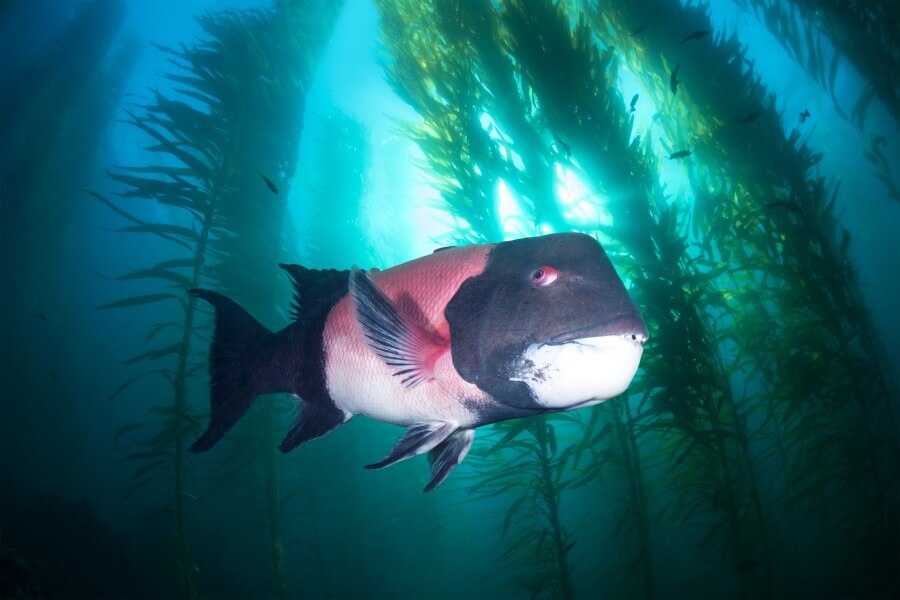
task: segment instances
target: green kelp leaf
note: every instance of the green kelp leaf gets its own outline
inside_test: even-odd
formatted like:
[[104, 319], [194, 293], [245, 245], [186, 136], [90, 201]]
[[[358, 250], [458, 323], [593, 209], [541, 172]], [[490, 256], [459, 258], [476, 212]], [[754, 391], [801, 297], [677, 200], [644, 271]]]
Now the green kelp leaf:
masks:
[[187, 413], [178, 411], [173, 407], [157, 407], [149, 410], [149, 412], [185, 420], [197, 427], [202, 427], [203, 425], [197, 418]]
[[172, 224], [162, 223], [146, 223], [144, 224], [135, 225], [119, 228], [117, 231], [131, 233], [150, 233], [162, 236], [177, 236], [193, 242], [198, 241], [198, 235], [193, 229], [186, 227]]
[[[88, 190], [87, 193], [103, 203], [112, 210], [121, 216], [134, 223], [141, 225], [147, 225], [146, 222], [138, 218], [123, 210], [101, 195], [95, 192]], [[188, 244], [183, 241], [164, 234], [158, 233], [159, 237], [171, 242], [182, 246], [189, 250], [193, 250]]]
[[175, 283], [180, 287], [185, 289], [191, 286], [191, 282], [185, 275], [157, 267], [137, 269], [125, 274], [115, 277], [100, 276], [104, 278], [119, 281], [142, 279], [163, 279], [171, 281]]
[[133, 474], [132, 478], [136, 480], [149, 473], [155, 470], [160, 470], [167, 466], [169, 466], [171, 461], [162, 459], [157, 459], [146, 463], [142, 466]]
[[168, 346], [161, 348], [150, 350], [128, 359], [121, 364], [128, 365], [133, 364], [145, 360], [157, 360], [166, 356], [179, 353], [182, 347], [181, 342], [177, 342]]
[[194, 172], [190, 169], [185, 167], [180, 167], [156, 165], [148, 166], [117, 166], [116, 169], [123, 172], [144, 173], [148, 173], [160, 175], [166, 175], [175, 178], [192, 177]]
[[158, 294], [152, 294], [130, 297], [99, 306], [96, 310], [102, 310], [118, 308], [124, 308], [149, 304], [170, 299], [182, 300], [179, 296], [169, 293], [162, 293]]
[[529, 498], [523, 495], [516, 500], [507, 510], [503, 523], [500, 540], [502, 540], [507, 533], [511, 521], [515, 516], [517, 511]]
[[180, 325], [175, 323], [169, 322], [163, 323], [157, 323], [149, 330], [142, 343], [142, 345], [148, 344], [156, 335], [165, 329], [171, 327], [180, 327]]
[[550, 452], [551, 456], [555, 455], [558, 449], [556, 436], [555, 429], [549, 422], [546, 422], [546, 430], [548, 443], [550, 448]]
[[156, 369], [154, 370], [143, 373], [131, 378], [122, 384], [107, 397], [107, 400], [112, 400], [119, 395], [134, 383], [145, 376], [153, 374], [162, 374], [166, 375], [168, 372], [162, 369]]
[[195, 267], [197, 264], [196, 258], [175, 259], [163, 261], [156, 264], [153, 268], [162, 269], [189, 268]]
[[114, 437], [113, 442], [113, 448], [117, 447], [120, 440], [123, 436], [133, 431], [136, 431], [140, 429], [149, 425], [149, 423], [135, 423], [126, 425], [118, 429]]
[[519, 419], [509, 426], [503, 438], [494, 445], [491, 450], [492, 452], [497, 451], [505, 447], [510, 442], [529, 427], [531, 423], [529, 419]]

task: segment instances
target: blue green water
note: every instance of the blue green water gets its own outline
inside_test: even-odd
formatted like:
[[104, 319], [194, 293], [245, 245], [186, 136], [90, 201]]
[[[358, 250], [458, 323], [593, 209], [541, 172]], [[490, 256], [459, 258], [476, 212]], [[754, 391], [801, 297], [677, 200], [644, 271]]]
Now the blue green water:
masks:
[[[517, 1], [176, 2], [43, 0], [0, 3], [0, 198], [2, 202], [2, 362], [0, 374], [0, 594], [10, 598], [140, 598], [897, 597], [900, 550], [897, 376], [900, 372], [900, 194], [895, 179], [900, 146], [896, 68], [900, 63], [895, 1], [716, 0], [707, 6], [668, 0], [605, 3]], [[450, 245], [500, 241], [564, 230], [591, 233], [603, 244], [643, 312], [652, 335], [630, 392], [594, 408], [479, 429], [471, 455], [438, 490], [423, 495], [428, 462], [420, 456], [379, 472], [361, 468], [384, 457], [402, 430], [362, 417], [284, 456], [276, 448], [297, 412], [293, 399], [263, 396], [223, 442], [204, 455], [184, 453], [209, 419], [207, 354], [212, 315], [188, 299], [188, 286], [228, 293], [273, 330], [290, 320], [290, 288], [278, 262], [317, 268], [390, 267]]]

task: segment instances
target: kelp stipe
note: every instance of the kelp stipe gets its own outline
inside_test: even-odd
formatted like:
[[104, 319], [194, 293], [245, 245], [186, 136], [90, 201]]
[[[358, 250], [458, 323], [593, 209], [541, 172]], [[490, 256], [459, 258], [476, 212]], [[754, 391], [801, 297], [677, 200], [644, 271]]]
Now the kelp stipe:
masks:
[[[675, 46], [671, 40], [682, 30], [711, 27], [705, 7], [663, 4], [650, 16], [627, 4], [614, 2], [594, 17], [603, 21], [609, 31], [622, 31], [638, 23], [649, 24], [640, 44], [621, 34], [616, 39], [626, 59], [654, 93], [663, 116], [658, 122], [674, 136], [674, 126], [685, 128], [701, 163], [689, 167], [695, 198], [692, 230], [709, 268], [729, 265], [717, 278], [723, 283], [726, 313], [720, 335], [722, 343], [737, 350], [730, 368], [743, 388], [746, 414], [765, 414], [757, 443], [766, 443], [758, 455], [761, 461], [781, 461], [788, 475], [781, 495], [773, 494], [765, 501], [793, 514], [840, 506], [848, 499], [865, 497], [867, 487], [876, 493], [869, 509], [839, 528], [843, 533], [879, 537], [878, 530], [860, 526], [871, 516], [887, 527], [897, 517], [879, 517], [897, 489], [890, 476], [890, 446], [896, 447], [895, 410], [884, 364], [876, 333], [861, 302], [847, 254], [849, 236], [841, 233], [833, 215], [834, 197], [823, 180], [810, 178], [808, 173], [820, 157], [799, 143], [799, 132], [784, 133], [773, 102], [751, 68], [745, 68], [744, 52], [735, 35], [696, 43], [693, 48]], [[663, 82], [669, 62], [681, 63], [684, 84], [674, 98]], [[862, 414], [880, 411], [887, 419], [853, 417], [853, 403]], [[736, 123], [733, 118], [747, 110], [758, 116], [750, 123]], [[870, 562], [875, 572], [883, 572], [878, 559]], [[714, 89], [706, 84], [709, 79], [722, 83]], [[863, 474], [861, 485], [849, 484]], [[854, 546], [868, 542], [844, 540]], [[859, 444], [866, 448], [860, 462]], [[782, 342], [773, 342], [773, 331]]]
[[[174, 290], [127, 297], [102, 305], [103, 309], [143, 306], [174, 299], [182, 309], [181, 315], [150, 326], [143, 345], [156, 342], [150, 349], [125, 361], [129, 364], [174, 357], [174, 364], [145, 371], [123, 383], [109, 397], [114, 398], [148, 375], [161, 375], [172, 385], [172, 398], [167, 402], [150, 408], [149, 412], [161, 415], [161, 421], [153, 424], [152, 432], [137, 438], [125, 460], [138, 462], [126, 498], [161, 476], [171, 475], [174, 495], [171, 506], [160, 510], [161, 515], [171, 511], [174, 523], [179, 583], [186, 597], [197, 598], [196, 572], [189, 552], [185, 500], [196, 497], [187, 491], [187, 446], [190, 438], [202, 431], [198, 415], [188, 399], [189, 379], [200, 376], [206, 362], [192, 349], [197, 309], [196, 298], [186, 296], [186, 290], [198, 286], [202, 280], [210, 243], [210, 233], [220, 193], [223, 163], [212, 149], [201, 123], [181, 120], [180, 103], [168, 99], [156, 92], [155, 103], [144, 106], [142, 115], [131, 114], [130, 124], [142, 130], [157, 143], [148, 149], [168, 155], [177, 166], [120, 167], [109, 176], [127, 187], [117, 194], [122, 198], [156, 202], [176, 208], [191, 226], [177, 225], [164, 221], [150, 222], [135, 216], [122, 207], [123, 201], [115, 203], [96, 193], [96, 197], [131, 224], [119, 230], [131, 234], [149, 234], [173, 246], [180, 257], [166, 260], [136, 270], [119, 278], [131, 280], [168, 281]], [[116, 435], [116, 441], [133, 438], [150, 425], [146, 420], [122, 426]]]
[[[744, 10], [753, 12], [781, 44], [786, 52], [831, 97], [836, 113], [858, 129], [868, 140], [868, 146], [862, 153], [875, 169], [873, 174], [884, 184], [891, 198], [900, 202], [900, 192], [893, 176], [893, 172], [881, 148], [886, 140], [885, 135], [866, 133], [866, 117], [873, 101], [881, 101], [896, 123], [900, 124], [900, 93], [895, 84], [896, 74], [900, 68], [900, 56], [897, 52], [900, 38], [892, 24], [900, 18], [897, 2], [875, 0], [863, 3], [834, 1], [812, 2], [805, 0], [737, 0]], [[866, 80], [866, 85], [859, 93], [848, 114], [841, 107], [835, 94], [835, 82], [841, 63], [848, 64]], [[826, 59], [822, 44], [822, 37], [827, 37], [831, 44], [831, 56], [826, 73]]]
[[[431, 167], [447, 211], [458, 223], [454, 241], [497, 241], [503, 239], [506, 224], [496, 208], [496, 188], [502, 181], [523, 196], [528, 215], [513, 227], [535, 233], [543, 225], [566, 228], [556, 205], [545, 200], [555, 181], [552, 165], [546, 159], [550, 150], [525, 117], [526, 107], [516, 92], [517, 80], [514, 61], [500, 49], [498, 14], [486, 4], [468, 4], [457, 9], [444, 4], [384, 3], [382, 26], [386, 42], [392, 55], [384, 59], [390, 83], [427, 119], [424, 125], [406, 127], [410, 137], [418, 143]], [[485, 464], [498, 466], [474, 477], [473, 492], [485, 498], [515, 490], [525, 495], [510, 506], [502, 529], [507, 549], [500, 557], [516, 567], [512, 582], [520, 588], [570, 598], [575, 596], [569, 552], [574, 545], [562, 521], [560, 504], [566, 460], [561, 460], [552, 421], [560, 417], [526, 419], [497, 427], [507, 438], [499, 447], [524, 448], [515, 464], [525, 472], [510, 471], [499, 456]], [[484, 53], [490, 80], [511, 94], [485, 107], [486, 96], [478, 92], [471, 61], [475, 51]], [[445, 36], [447, 47], [433, 46], [416, 29]], [[505, 129], [511, 122], [519, 134], [514, 155]], [[537, 509], [544, 518], [531, 527], [522, 517]], [[519, 170], [524, 161], [534, 164], [533, 178], [526, 179]], [[428, 71], [421, 74], [420, 52], [426, 52]], [[437, 89], [421, 82], [444, 81]], [[528, 570], [520, 569], [522, 559], [530, 566]], [[479, 39], [477, 51], [468, 47]]]
[[[681, 232], [685, 229], [675, 203], [669, 204], [660, 186], [648, 151], [631, 138], [631, 117], [616, 87], [616, 77], [610, 51], [601, 54], [592, 43], [591, 31], [583, 20], [573, 33], [571, 45], [543, 46], [526, 34], [516, 47], [523, 49], [523, 63], [549, 125], [571, 143], [578, 162], [593, 183], [603, 186], [615, 226], [602, 228], [634, 259], [633, 292], [650, 326], [654, 351], [644, 357], [645, 378], [655, 389], [648, 394], [650, 426], [667, 433], [662, 439], [674, 443], [673, 454], [694, 473], [705, 472], [702, 480], [670, 473], [670, 489], [681, 497], [681, 504], [693, 495], [693, 502], [703, 502], [709, 485], [717, 486], [720, 503], [706, 505], [711, 514], [721, 516], [721, 523], [707, 532], [714, 537], [720, 527], [738, 562], [747, 549], [750, 528], [765, 530], [761, 512], [745, 505], [736, 488], [740, 485], [754, 486], [755, 476], [751, 465], [737, 459], [733, 439], [742, 437], [741, 425], [706, 313], [719, 300], [709, 284], [709, 276], [697, 270]], [[579, 70], [593, 75], [586, 85], [569, 85], [547, 60], [551, 53], [565, 64], [582, 65]], [[548, 9], [542, 14], [533, 10], [514, 11], [524, 35], [555, 19]], [[632, 387], [640, 391], [642, 380]]]
[[[152, 409], [165, 417], [158, 431], [137, 443], [144, 449], [126, 458], [143, 462], [128, 495], [174, 467], [174, 514], [181, 582], [187, 597], [197, 596], [196, 572], [188, 548], [185, 499], [196, 497], [186, 491], [186, 445], [200, 433], [200, 422], [188, 400], [189, 380], [200, 375], [206, 361], [193, 355], [192, 341], [196, 331], [197, 299], [186, 296], [186, 289], [215, 285], [241, 287], [247, 274], [268, 273], [273, 281], [281, 252], [280, 217], [284, 202], [272, 202], [256, 171], [281, 174], [278, 182], [292, 174], [301, 124], [293, 126], [294, 136], [283, 136], [284, 113], [296, 114], [284, 106], [302, 102], [306, 87], [293, 85], [294, 79], [309, 78], [312, 61], [306, 54], [320, 51], [328, 34], [319, 29], [304, 53], [294, 37], [304, 35], [296, 13], [271, 11], [205, 13], [199, 20], [209, 39], [177, 50], [161, 47], [179, 69], [166, 77], [181, 85], [179, 98], [170, 99], [154, 91], [154, 101], [128, 121], [157, 142], [147, 149], [168, 156], [174, 166], [121, 167], [109, 175], [127, 187], [119, 196], [155, 201], [183, 211], [182, 224], [145, 222], [98, 195], [100, 199], [133, 224], [125, 232], [148, 233], [175, 245], [185, 255], [126, 275], [127, 279], [161, 279], [170, 281], [178, 293], [154, 293], [108, 303], [104, 308], [135, 306], [171, 299], [178, 300], [184, 312], [181, 320], [156, 324], [147, 335], [147, 343], [174, 330], [177, 342], [152, 349], [127, 361], [132, 362], [176, 356], [176, 368], [150, 370], [124, 383], [113, 395], [121, 392], [145, 374], [163, 374], [173, 386], [173, 403]], [[277, 516], [282, 508], [274, 453], [275, 447], [270, 414], [261, 430], [269, 443], [263, 452], [265, 491], [276, 590], [280, 596], [286, 594], [282, 545]], [[261, 79], [262, 63], [284, 71]], [[129, 435], [146, 424], [133, 424], [120, 429], [119, 436]], [[256, 69], [247, 69], [246, 56], [253, 56], [260, 63]], [[252, 111], [245, 106], [249, 96], [261, 104]], [[247, 85], [259, 87], [256, 94], [247, 96]], [[252, 207], [242, 193], [259, 199]], [[254, 244], [241, 245], [248, 235], [254, 236]], [[268, 115], [268, 122], [258, 122], [259, 115]], [[252, 189], [263, 189], [263, 193], [247, 194]], [[271, 284], [269, 298], [277, 297]], [[276, 157], [259, 151], [262, 146]], [[260, 256], [258, 249], [271, 249]], [[234, 263], [241, 259], [251, 264]]]
[[[590, 30], [583, 23], [572, 33], [567, 15], [560, 7], [527, 6], [511, 1], [495, 11], [483, 4], [459, 9], [456, 13], [440, 15], [440, 9], [430, 6], [416, 26], [419, 30], [440, 27], [448, 46], [444, 53], [436, 49], [425, 65], [407, 60], [401, 43], [395, 61], [387, 61], [389, 77], [406, 97], [415, 92], [414, 105], [426, 119], [421, 144], [449, 197], [483, 198], [500, 177], [488, 170], [490, 164], [500, 165], [520, 187], [531, 180], [519, 175], [524, 163], [512, 153], [519, 140], [510, 133], [515, 127], [528, 126], [531, 138], [548, 139], [545, 161], [569, 164], [602, 188], [611, 199], [606, 207], [622, 224], [601, 230], [636, 260], [635, 292], [649, 319], [663, 322], [655, 336], [670, 364], [703, 364], [695, 383], [679, 381], [680, 375], [646, 367], [653, 386], [678, 387], [678, 393], [652, 395], [661, 412], [698, 412], [680, 423], [688, 437], [675, 447], [694, 456], [705, 447], [710, 477], [724, 487], [723, 498], [732, 498], [721, 509], [731, 534], [739, 539], [736, 497], [722, 434], [703, 430], [710, 418], [720, 429], [734, 427], [723, 415], [725, 404], [715, 398], [731, 394], [720, 369], [714, 340], [710, 336], [697, 300], [708, 279], [693, 273], [680, 235], [677, 214], [666, 203], [643, 150], [630, 139], [630, 117], [615, 87], [615, 76], [607, 74], [612, 57], [610, 52], [600, 53], [593, 47]], [[494, 81], [480, 70], [492, 52], [465, 37], [472, 15], [484, 20], [488, 14], [504, 44], [513, 54], [503, 60], [516, 67], [512, 76], [514, 97], [492, 92]], [[481, 95], [523, 107], [523, 113], [502, 120], [493, 115], [457, 133], [461, 117], [449, 118], [457, 106], [467, 106], [465, 116], [483, 114], [477, 102]], [[478, 81], [488, 89], [486, 94], [477, 87], [462, 102], [443, 103], [443, 94], [463, 94], [458, 90], [420, 86], [417, 82], [436, 80], [441, 70], [449, 70], [456, 82]], [[450, 213], [470, 223], [499, 227], [505, 225], [486, 201], [473, 216], [469, 204], [462, 212], [449, 202]], [[518, 197], [539, 200], [538, 204], [523, 203], [534, 220], [523, 231], [535, 230], [546, 207], [556, 207], [555, 198], [532, 188]], [[461, 151], [486, 134], [493, 149], [485, 158], [500, 156], [503, 162], [471, 163], [472, 153]], [[418, 38], [398, 24], [394, 35], [415, 45]], [[661, 319], [656, 315], [677, 314], [680, 319]], [[683, 290], [683, 297], [671, 298], [672, 290]], [[688, 352], [683, 361], [671, 359]], [[439, 157], [458, 156], [448, 161]]]
[[570, 599], [576, 597], [572, 576], [573, 564], [568, 556], [577, 541], [563, 522], [561, 503], [563, 490], [577, 482], [580, 477], [565, 468], [579, 444], [571, 444], [561, 451], [557, 436], [557, 426], [576, 419], [565, 414], [521, 419], [496, 425], [494, 435], [500, 439], [474, 452], [479, 456], [480, 471], [466, 477], [470, 494], [484, 500], [497, 497], [511, 496], [517, 498], [505, 509], [499, 541], [506, 547], [497, 560], [505, 570], [513, 572], [508, 582], [536, 596], [540, 595]]
[[[900, 19], [900, 6], [891, 0], [873, 0], [866, 2], [843, 2], [839, 0], [814, 1], [806, 0], [739, 0], [738, 4], [755, 13], [785, 46], [792, 58], [807, 69], [817, 81], [827, 82], [827, 88], [833, 95], [835, 65], [844, 56], [866, 81], [867, 87], [861, 94], [851, 112], [852, 121], [862, 130], [868, 108], [874, 98], [879, 98], [895, 121], [900, 125], [900, 93], [896, 85], [896, 77], [900, 67], [900, 57], [897, 53], [900, 38], [895, 25]], [[829, 68], [829, 75], [826, 81], [820, 40], [822, 34], [827, 37], [836, 50]], [[802, 41], [798, 23], [802, 23], [803, 37]]]
[[[270, 10], [223, 11], [205, 14], [199, 19], [211, 41], [194, 47], [186, 56], [196, 77], [208, 75], [218, 100], [212, 112], [220, 122], [222, 143], [228, 154], [229, 178], [215, 217], [222, 233], [218, 236], [206, 286], [235, 299], [255, 316], [270, 325], [285, 325], [284, 307], [289, 305], [286, 281], [277, 264], [285, 260], [283, 233], [287, 199], [296, 166], [305, 97], [317, 58], [327, 40], [334, 17], [330, 8], [314, 4], [300, 8], [290, 3], [283, 3]], [[249, 510], [268, 525], [264, 528], [271, 558], [274, 593], [280, 597], [288, 597], [282, 524], [284, 476], [279, 471], [278, 435], [287, 427], [286, 411], [271, 401], [258, 403], [246, 424], [236, 427], [217, 459], [228, 465], [224, 478], [235, 482], [260, 481], [260, 496], [247, 498], [251, 507], [235, 506], [236, 511]]]

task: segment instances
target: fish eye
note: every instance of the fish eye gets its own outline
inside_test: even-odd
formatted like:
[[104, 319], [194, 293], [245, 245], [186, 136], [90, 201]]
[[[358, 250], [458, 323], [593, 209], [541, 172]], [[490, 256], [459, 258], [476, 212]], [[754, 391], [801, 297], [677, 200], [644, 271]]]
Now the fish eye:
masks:
[[546, 286], [554, 282], [558, 276], [558, 272], [552, 267], [548, 266], [544, 266], [534, 270], [531, 274], [531, 280], [535, 285]]

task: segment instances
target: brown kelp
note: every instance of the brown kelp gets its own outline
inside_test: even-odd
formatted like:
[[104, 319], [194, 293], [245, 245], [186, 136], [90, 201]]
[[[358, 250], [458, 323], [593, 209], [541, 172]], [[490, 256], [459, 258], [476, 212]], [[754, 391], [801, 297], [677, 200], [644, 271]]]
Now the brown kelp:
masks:
[[[892, 534], [884, 534], [896, 520], [889, 509], [895, 497], [896, 443], [895, 401], [875, 330], [861, 299], [848, 253], [850, 238], [838, 225], [834, 213], [836, 188], [809, 174], [820, 156], [799, 143], [799, 132], [784, 132], [774, 102], [745, 59], [744, 51], [735, 35], [698, 42], [694, 47], [681, 47], [673, 42], [680, 32], [710, 25], [706, 7], [663, 3], [649, 16], [626, 2], [612, 2], [593, 14], [601, 31], [625, 31], [638, 22], [649, 25], [641, 44], [631, 43], [625, 35], [614, 36], [624, 58], [655, 97], [662, 118], [657, 119], [670, 138], [690, 139], [700, 162], [689, 170], [694, 196], [693, 231], [707, 264], [729, 266], [718, 278], [726, 301], [721, 340], [735, 359], [729, 367], [744, 391], [741, 402], [749, 413], [759, 414], [760, 460], [780, 462], [785, 472], [781, 493], [768, 499], [782, 509], [824, 510], [826, 504], [841, 507], [840, 530], [855, 547], [880, 547], [879, 557], [891, 554]], [[682, 64], [683, 89], [676, 99], [666, 92], [663, 79], [671, 62]], [[736, 123], [733, 117], [748, 110], [759, 114], [751, 123]], [[883, 558], [869, 562], [876, 580], [885, 573]], [[870, 509], [849, 508], [852, 497]]]
[[[646, 147], [631, 138], [631, 115], [617, 89], [611, 51], [600, 52], [584, 21], [573, 30], [564, 7], [505, 2], [498, 9], [484, 2], [448, 7], [433, 3], [385, 4], [383, 26], [392, 55], [385, 60], [388, 78], [425, 120], [409, 131], [425, 154], [451, 215], [472, 227], [474, 235], [496, 240], [506, 225], [496, 208], [496, 189], [501, 181], [517, 193], [535, 180], [538, 184], [517, 196], [525, 207], [519, 230], [527, 235], [555, 222], [542, 215], [565, 215], [556, 201], [557, 169], [575, 171], [605, 199], [599, 206], [613, 216], [615, 227], [582, 222], [580, 226], [601, 234], [633, 281], [635, 294], [649, 323], [658, 358], [645, 358], [647, 377], [635, 387], [645, 393], [677, 465], [698, 476], [672, 478], [672, 483], [691, 488], [695, 499], [681, 511], [688, 515], [707, 507], [722, 520], [709, 528], [711, 536], [722, 534], [738, 563], [749, 555], [765, 525], [759, 508], [736, 488], [755, 485], [751, 467], [740, 456], [741, 423], [702, 307], [719, 301], [708, 283], [710, 275], [695, 271], [681, 232], [685, 225], [662, 191]], [[543, 164], [533, 178], [521, 154], [516, 128], [529, 130], [521, 139], [545, 139]], [[568, 569], [560, 567], [555, 578], [564, 591]], [[578, 218], [572, 213], [563, 218], [566, 228], [577, 227]], [[551, 185], [541, 185], [541, 171], [552, 174]], [[712, 485], [722, 490], [711, 497], [702, 492]], [[543, 512], [552, 529], [552, 512]], [[540, 456], [540, 447], [531, 442], [535, 455]], [[534, 544], [540, 534], [525, 540]]]
[[[279, 309], [288, 304], [287, 282], [277, 265], [285, 259], [283, 232], [287, 199], [294, 176], [303, 122], [303, 107], [317, 58], [329, 36], [339, 5], [319, 2], [299, 3], [284, 2], [273, 10], [206, 13], [199, 20], [213, 39], [182, 54], [195, 78], [211, 71], [215, 87], [209, 90], [218, 100], [214, 112], [221, 120], [229, 150], [229, 188], [217, 207], [216, 218], [225, 233], [217, 238], [208, 272], [210, 281], [206, 285], [232, 297], [260, 319], [274, 327], [286, 324], [285, 313]], [[246, 464], [239, 454], [255, 457], [247, 471], [239, 473], [229, 466], [229, 478], [258, 480], [264, 493], [262, 505], [270, 541], [276, 594], [287, 597], [281, 524], [283, 476], [279, 473], [277, 432], [290, 411], [271, 403], [260, 403], [245, 426], [237, 428], [226, 463]]]
[[[155, 143], [146, 149], [168, 156], [173, 165], [116, 168], [109, 176], [126, 187], [118, 194], [123, 200], [115, 203], [96, 193], [96, 197], [129, 223], [119, 230], [126, 233], [150, 235], [171, 245], [176, 256], [119, 276], [123, 280], [168, 282], [166, 289], [123, 298], [103, 305], [102, 309], [139, 307], [166, 301], [175, 301], [181, 308], [180, 314], [167, 316], [150, 327], [143, 343], [150, 348], [124, 362], [130, 364], [167, 359], [168, 366], [147, 369], [123, 383], [109, 397], [114, 398], [148, 375], [162, 375], [172, 387], [172, 395], [168, 401], [150, 408], [147, 413], [158, 415], [158, 422], [141, 421], [123, 426], [116, 434], [115, 445], [127, 439], [132, 440], [124, 460], [138, 463], [125, 498], [162, 476], [172, 479], [174, 497], [171, 506], [160, 510], [171, 513], [174, 520], [179, 583], [188, 598], [197, 597], [196, 569], [189, 553], [186, 527], [185, 500], [195, 497], [187, 491], [187, 444], [190, 436], [199, 434], [201, 428], [196, 407], [188, 402], [189, 379], [201, 376], [205, 362], [194, 350], [196, 299], [187, 297], [186, 290], [200, 285], [207, 260], [216, 206], [225, 184], [224, 157], [216, 150], [215, 139], [207, 136], [214, 121], [205, 113], [155, 92], [155, 101], [142, 107], [142, 114], [131, 113], [129, 122], [147, 134]], [[142, 219], [121, 206], [130, 199], [155, 202], [176, 210], [183, 224]]]
[[[225, 288], [272, 319], [277, 279], [277, 263], [282, 254], [281, 229], [285, 202], [270, 195], [255, 173], [270, 172], [283, 190], [294, 169], [302, 122], [302, 106], [315, 58], [326, 42], [328, 29], [305, 19], [312, 18], [312, 5], [285, 3], [273, 10], [205, 13], [198, 20], [208, 38], [180, 49], [163, 48], [178, 69], [165, 76], [177, 85], [173, 99], [154, 90], [154, 101], [129, 120], [156, 143], [146, 149], [165, 155], [169, 164], [118, 168], [109, 175], [127, 188], [119, 196], [154, 201], [181, 211], [175, 222], [148, 222], [99, 197], [133, 224], [124, 231], [151, 234], [173, 244], [183, 256], [126, 274], [125, 279], [166, 279], [177, 292], [146, 294], [109, 303], [104, 308], [136, 306], [174, 298], [182, 307], [182, 317], [153, 326], [144, 342], [176, 336], [175, 340], [144, 352], [126, 363], [175, 357], [177, 367], [150, 370], [126, 382], [113, 395], [118, 394], [145, 374], [162, 374], [172, 385], [175, 393], [171, 403], [150, 409], [164, 417], [157, 431], [137, 442], [139, 449], [125, 459], [141, 462], [129, 494], [174, 467], [174, 515], [182, 583], [189, 598], [197, 594], [195, 570], [188, 551], [184, 501], [195, 496], [187, 492], [185, 443], [197, 434], [199, 423], [188, 400], [189, 379], [200, 375], [206, 362], [192, 352], [198, 314], [196, 300], [183, 292], [203, 285]], [[263, 417], [259, 430], [266, 443], [260, 444], [261, 452], [265, 501], [277, 593], [286, 594], [279, 517], [281, 508], [271, 408]], [[240, 295], [242, 290], [264, 288], [265, 308]], [[146, 423], [124, 426], [119, 437], [144, 428]], [[321, 7], [316, 16], [328, 16], [330, 8]]]
[[[900, 16], [896, 2], [851, 2], [796, 0], [737, 0], [745, 10], [752, 11], [767, 26], [789, 55], [831, 98], [837, 114], [854, 125], [864, 136], [866, 116], [873, 100], [880, 100], [894, 119], [900, 124], [900, 88], [896, 83], [896, 73], [900, 67], [900, 37], [892, 25]], [[847, 116], [841, 108], [835, 95], [835, 82], [842, 60], [847, 60], [866, 82]], [[874, 174], [886, 187], [889, 197], [895, 200], [900, 199], [890, 166], [878, 155], [885, 136], [868, 135], [869, 147], [863, 154], [875, 169]], [[825, 67], [826, 60], [821, 41], [824, 35], [832, 44], [827, 73]], [[801, 114], [799, 123], [806, 120]]]
[[[896, 25], [900, 17], [900, 7], [892, 0], [874, 0], [866, 2], [843, 2], [839, 0], [740, 0], [740, 4], [753, 10], [785, 46], [789, 53], [820, 82], [828, 82], [827, 88], [833, 96], [834, 79], [838, 60], [844, 56], [867, 82], [867, 87], [861, 94], [851, 112], [852, 121], [861, 129], [870, 104], [876, 98], [882, 102], [895, 121], [900, 125], [900, 88], [897, 83], [897, 73], [900, 69], [900, 37]], [[836, 50], [826, 79], [819, 35], [825, 35]], [[805, 61], [799, 31], [803, 29], [808, 55]]]
[[513, 574], [505, 581], [536, 596], [541, 595], [571, 599], [576, 596], [572, 575], [573, 563], [568, 557], [577, 542], [563, 521], [562, 492], [578, 481], [579, 475], [566, 469], [567, 464], [580, 444], [571, 443], [561, 451], [557, 436], [558, 427], [577, 418], [565, 415], [554, 415], [529, 418], [495, 426], [496, 442], [478, 449], [480, 472], [470, 478], [470, 493], [484, 501], [501, 496], [512, 496], [517, 499], [506, 508], [499, 538], [506, 547], [497, 560]]

